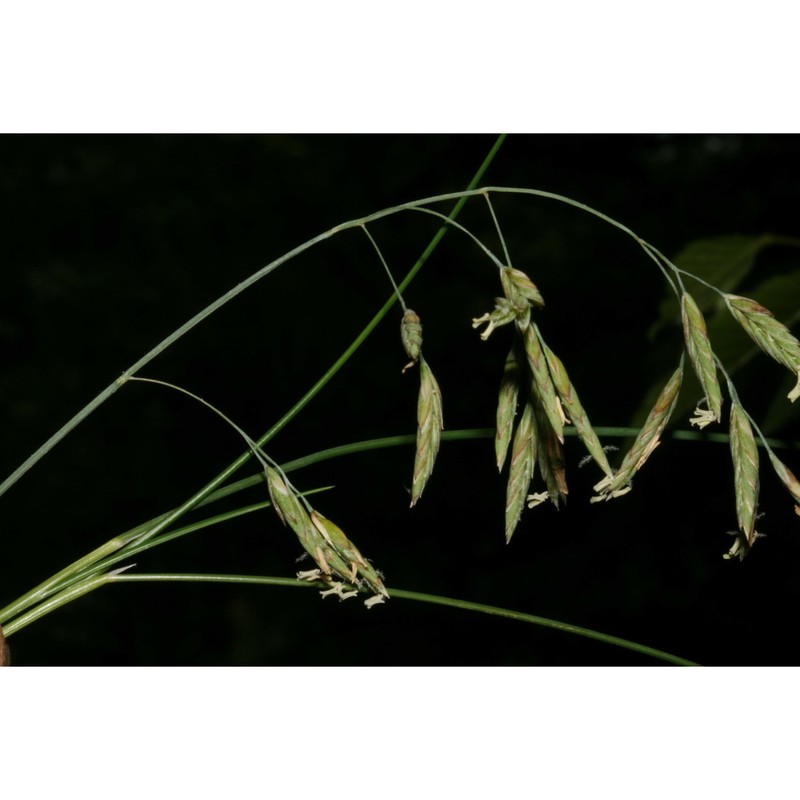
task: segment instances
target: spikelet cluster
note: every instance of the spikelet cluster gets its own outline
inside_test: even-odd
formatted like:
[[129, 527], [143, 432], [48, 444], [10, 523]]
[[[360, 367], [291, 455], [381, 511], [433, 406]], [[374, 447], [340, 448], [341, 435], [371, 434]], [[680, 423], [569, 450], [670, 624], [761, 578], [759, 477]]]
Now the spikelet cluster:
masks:
[[[738, 403], [734, 403], [731, 410], [730, 431], [730, 443], [734, 469], [737, 517], [739, 529], [734, 545], [724, 557], [742, 559], [760, 535], [755, 529], [755, 525], [759, 486], [759, 470], [758, 451], [750, 422], [747, 415]], [[752, 299], [727, 293], [722, 296], [727, 307], [734, 318], [757, 345], [774, 360], [789, 369], [797, 378], [797, 383], [787, 396], [793, 403], [800, 395], [800, 341], [766, 308]], [[773, 469], [796, 503], [795, 512], [800, 516], [800, 483], [791, 470], [767, 447], [767, 452]]]
[[[507, 357], [500, 382], [496, 414], [495, 459], [499, 472], [508, 465], [505, 512], [505, 537], [510, 542], [526, 506], [531, 508], [548, 500], [558, 507], [568, 496], [563, 444], [565, 428], [570, 425], [582, 443], [602, 474], [590, 502], [606, 501], [629, 493], [634, 478], [658, 446], [676, 407], [684, 375], [684, 357], [664, 386], [637, 435], [617, 468], [612, 468], [602, 444], [561, 359], [547, 346], [532, 314], [545, 306], [540, 290], [523, 271], [505, 265], [499, 272], [503, 296], [495, 298], [493, 309], [472, 321], [473, 329], [485, 326], [480, 335], [485, 342], [496, 329], [510, 324], [515, 337]], [[420, 380], [417, 420], [417, 443], [410, 505], [416, 504], [431, 475], [440, 444], [442, 426], [442, 404], [440, 388], [421, 353], [422, 327], [418, 316], [410, 310], [405, 313], [401, 328], [402, 342], [410, 360], [403, 371], [419, 364]], [[731, 402], [730, 433], [738, 525], [737, 538], [725, 558], [743, 558], [760, 535], [755, 529], [759, 487], [758, 449], [749, 420], [739, 402]], [[722, 420], [723, 402], [716, 356], [712, 348], [705, 319], [693, 296], [683, 288], [679, 301], [686, 354], [704, 395], [689, 422], [701, 428]], [[788, 395], [793, 402], [800, 396], [800, 341], [763, 306], [747, 298], [721, 293], [732, 315], [763, 351], [797, 375], [797, 384]], [[800, 480], [768, 449], [773, 468], [794, 499], [796, 513], [800, 516]], [[530, 492], [537, 470], [544, 488]], [[361, 562], [350, 557], [351, 570]]]
[[[748, 416], [738, 401], [731, 403], [729, 435], [733, 467], [738, 529], [734, 543], [724, 558], [744, 558], [760, 535], [755, 529], [759, 490], [759, 459], [757, 443]], [[726, 306], [734, 318], [758, 346], [773, 359], [787, 368], [797, 377], [797, 383], [788, 396], [793, 403], [800, 395], [800, 341], [767, 309], [752, 299], [722, 292]], [[691, 362], [705, 395], [705, 409], [698, 408], [691, 422], [701, 427], [721, 419], [722, 403], [715, 357], [709, 341], [705, 321], [695, 301], [688, 293], [684, 292], [680, 302], [687, 351]], [[796, 503], [794, 511], [800, 515], [800, 483], [788, 467], [768, 447], [767, 451], [773, 469]]]
[[323, 597], [332, 594], [344, 599], [356, 596], [362, 588], [374, 594], [364, 602], [368, 608], [387, 599], [389, 594], [376, 571], [337, 525], [314, 509], [309, 513], [279, 471], [271, 467], [265, 467], [265, 476], [270, 497], [276, 512], [283, 523], [293, 530], [303, 548], [317, 565], [316, 569], [299, 572], [298, 579], [325, 582], [330, 588], [321, 592]]
[[[499, 471], [509, 462], [505, 516], [505, 539], [510, 542], [526, 503], [530, 508], [549, 500], [557, 507], [568, 495], [563, 449], [564, 431], [570, 424], [604, 477], [594, 485], [596, 493], [591, 502], [607, 501], [630, 492], [633, 479], [657, 447], [677, 405], [684, 372], [684, 358], [664, 386], [646, 420], [617, 469], [613, 469], [561, 359], [547, 346], [532, 319], [532, 312], [544, 306], [542, 295], [526, 274], [506, 266], [499, 271], [504, 295], [495, 299], [493, 311], [473, 320], [473, 327], [486, 326], [481, 336], [485, 340], [499, 327], [512, 324], [516, 339], [507, 357], [500, 385], [496, 419], [495, 456]], [[743, 557], [759, 534], [755, 530], [758, 489], [758, 452], [749, 422], [737, 402], [731, 408], [730, 440], [735, 476], [736, 502], [739, 529], [735, 543], [725, 558]], [[685, 290], [681, 297], [681, 314], [686, 351], [704, 394], [704, 403], [696, 408], [692, 423], [700, 427], [722, 420], [722, 396], [715, 357], [709, 339], [705, 320], [694, 298]], [[768, 311], [752, 301], [726, 294], [727, 306], [764, 351], [798, 374], [799, 382], [789, 399], [800, 395], [800, 344]], [[770, 452], [773, 466], [797, 503], [796, 510], [800, 515], [800, 481]], [[529, 493], [537, 466], [546, 489]], [[517, 405], [522, 403], [522, 413], [516, 417]]]
[[[758, 448], [750, 419], [737, 399], [731, 403], [729, 434], [731, 456], [734, 470], [734, 483], [738, 529], [734, 543], [724, 558], [744, 558], [761, 534], [755, 530], [760, 485]], [[721, 293], [727, 307], [734, 318], [758, 346], [773, 359], [787, 368], [797, 377], [797, 383], [788, 396], [793, 403], [800, 395], [800, 341], [767, 309], [752, 299], [725, 293]], [[681, 310], [687, 354], [705, 395], [705, 409], [697, 408], [691, 422], [699, 427], [721, 419], [722, 399], [717, 373], [716, 358], [711, 347], [704, 318], [693, 298], [685, 291], [681, 299]], [[773, 469], [796, 503], [795, 512], [800, 516], [800, 482], [786, 465], [767, 446], [767, 451]], [[616, 487], [601, 487], [607, 492]]]
[[[568, 495], [563, 450], [565, 426], [572, 424], [590, 454], [608, 479], [613, 475], [604, 450], [562, 362], [545, 343], [538, 328], [532, 321], [532, 312], [544, 306], [544, 300], [537, 287], [523, 271], [504, 266], [499, 273], [504, 296], [496, 298], [493, 311], [473, 320], [473, 328], [487, 325], [480, 338], [486, 340], [496, 328], [513, 323], [515, 341], [507, 358], [500, 386], [496, 419], [495, 454], [499, 471], [509, 462], [509, 472], [506, 493], [505, 536], [510, 542], [526, 503], [530, 508], [548, 499], [557, 507]], [[537, 465], [544, 485], [544, 491], [529, 493]], [[516, 419], [517, 403], [523, 403], [521, 415]]]

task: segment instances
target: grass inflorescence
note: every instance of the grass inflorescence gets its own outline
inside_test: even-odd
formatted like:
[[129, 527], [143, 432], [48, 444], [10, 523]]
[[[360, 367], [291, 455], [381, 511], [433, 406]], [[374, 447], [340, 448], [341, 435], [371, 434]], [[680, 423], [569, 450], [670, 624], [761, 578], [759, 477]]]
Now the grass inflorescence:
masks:
[[[1, 494], [112, 393], [133, 381], [142, 367], [229, 300], [294, 257], [341, 232], [361, 227], [392, 281], [393, 294], [342, 356], [302, 398], [258, 440], [250, 439], [234, 424], [249, 446], [246, 453], [176, 509], [111, 540], [4, 609], [11, 623], [5, 629], [14, 631], [63, 604], [107, 583], [136, 580], [136, 576], [122, 573], [133, 565], [109, 568], [134, 553], [168, 539], [164, 532], [187, 512], [207, 502], [253, 456], [259, 461], [272, 508], [315, 565], [296, 574], [299, 581], [319, 587], [322, 595], [345, 599], [366, 593], [368, 609], [390, 597], [382, 576], [339, 525], [321, 514], [289, 480], [285, 471], [261, 449], [306, 406], [350, 357], [397, 301], [402, 311], [400, 338], [407, 360], [401, 372], [418, 371], [415, 447], [409, 504], [416, 505], [429, 485], [445, 433], [442, 390], [423, 352], [423, 329], [420, 315], [406, 306], [403, 292], [449, 227], [468, 236], [497, 268], [502, 296], [495, 297], [490, 311], [472, 320], [484, 341], [495, 331], [508, 325], [512, 340], [502, 367], [495, 418], [494, 457], [499, 472], [507, 468], [504, 533], [510, 543], [527, 509], [548, 501], [561, 507], [569, 494], [564, 448], [565, 435], [576, 436], [601, 474], [592, 503], [621, 497], [631, 492], [634, 478], [657, 449], [674, 414], [684, 375], [684, 352], [704, 394], [690, 423], [702, 427], [721, 423], [724, 400], [719, 375], [725, 376], [730, 404], [729, 439], [734, 478], [737, 538], [725, 558], [744, 558], [756, 542], [760, 475], [759, 440], [766, 449], [772, 467], [800, 510], [800, 482], [776, 455], [744, 407], [716, 352], [702, 311], [682, 280], [690, 276], [620, 223], [575, 200], [541, 190], [489, 187], [477, 190], [478, 176], [467, 190], [405, 203], [332, 228], [259, 270], [180, 327], [125, 372], [19, 467], [0, 487]], [[633, 238], [657, 265], [678, 298], [683, 331], [681, 359], [617, 467], [613, 465], [564, 362], [547, 343], [537, 316], [546, 303], [542, 292], [526, 271], [513, 266], [489, 196], [497, 193], [524, 195], [558, 201], [592, 214]], [[368, 225], [408, 209], [440, 217], [444, 225], [403, 280], [396, 283]], [[718, 291], [733, 317], [764, 352], [797, 376], [798, 382], [788, 396], [793, 402], [800, 394], [800, 341], [758, 301]], [[494, 255], [483, 241], [454, 220], [467, 197], [484, 196], [502, 243], [504, 262]], [[427, 207], [446, 200], [459, 201], [449, 216]], [[0, 665], [9, 663], [8, 647], [0, 627]]]

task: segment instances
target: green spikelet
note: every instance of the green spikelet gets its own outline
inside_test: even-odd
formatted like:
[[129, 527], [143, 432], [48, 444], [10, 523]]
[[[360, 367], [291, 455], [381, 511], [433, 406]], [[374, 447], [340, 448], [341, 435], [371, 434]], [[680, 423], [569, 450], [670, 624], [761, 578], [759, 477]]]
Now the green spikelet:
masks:
[[432, 473], [439, 449], [443, 427], [442, 396], [437, 382], [424, 357], [420, 354], [420, 390], [418, 399], [417, 418], [418, 422], [415, 459], [410, 506], [414, 506], [420, 497]]
[[606, 500], [625, 494], [629, 489], [629, 484], [636, 472], [642, 467], [659, 443], [661, 434], [668, 423], [677, 402], [683, 375], [683, 355], [679, 366], [663, 389], [629, 451], [627, 452], [619, 469], [612, 477], [606, 477], [593, 487], [600, 494], [593, 498], [591, 502]]
[[570, 381], [564, 365], [558, 357], [545, 345], [544, 350], [548, 368], [557, 392], [568, 415], [579, 436], [590, 454], [606, 475], [610, 477], [612, 472], [605, 453], [574, 388]]
[[412, 309], [407, 309], [403, 317], [401, 324], [401, 338], [406, 354], [411, 360], [405, 366], [402, 371], [405, 372], [416, 364], [419, 359], [422, 342], [422, 325], [419, 317]]
[[506, 542], [510, 541], [518, 523], [525, 504], [527, 493], [534, 471], [537, 446], [537, 433], [532, 403], [527, 401], [515, 432], [511, 453], [505, 512], [505, 530]]
[[498, 471], [502, 471], [512, 436], [518, 398], [520, 373], [520, 364], [517, 358], [515, 349], [513, 346], [506, 359], [503, 376], [501, 380], [496, 418], [496, 425], [495, 448]]
[[684, 291], [681, 300], [681, 310], [685, 341], [690, 360], [706, 398], [708, 409], [705, 413], [701, 409], [697, 409], [697, 417], [691, 421], [701, 428], [713, 421], [721, 421], [722, 399], [713, 352], [710, 343], [704, 317], [693, 297]]

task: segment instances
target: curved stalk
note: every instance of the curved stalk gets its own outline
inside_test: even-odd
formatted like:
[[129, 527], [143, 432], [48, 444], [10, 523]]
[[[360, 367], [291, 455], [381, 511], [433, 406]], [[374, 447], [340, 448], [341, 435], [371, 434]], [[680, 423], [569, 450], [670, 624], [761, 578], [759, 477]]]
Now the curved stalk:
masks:
[[[505, 137], [500, 135], [465, 191], [446, 194], [383, 210], [363, 218], [338, 225], [305, 242], [257, 271], [211, 303], [168, 336], [126, 370], [123, 374], [92, 400], [27, 459], [0, 486], [0, 495], [4, 494], [10, 487], [61, 440], [123, 385], [132, 376], [193, 328], [238, 295], [285, 263], [339, 232], [364, 225], [369, 222], [398, 212], [417, 205], [454, 199], [458, 201], [450, 216], [451, 220], [457, 216], [467, 199], [477, 193], [474, 189], [496, 154]], [[435, 248], [446, 231], [444, 226], [438, 232], [399, 287], [400, 292], [407, 286]], [[394, 301], [394, 295], [351, 347], [355, 350], [390, 308]], [[300, 408], [294, 409], [272, 429], [272, 435], [282, 428], [306, 403], [301, 400]], [[325, 384], [341, 365], [338, 361], [324, 377]], [[321, 389], [319, 382], [312, 389], [307, 401]]]
[[[510, 187], [489, 186], [424, 198], [382, 210], [367, 216], [338, 225], [300, 245], [259, 270], [218, 298], [167, 337], [141, 358], [72, 418], [0, 484], [0, 496], [6, 491], [65, 436], [141, 369], [203, 320], [265, 276], [305, 251], [337, 234], [404, 211], [418, 209], [440, 202], [455, 200], [459, 202], [421, 257], [398, 287], [400, 293], [406, 288], [440, 240], [467, 198], [490, 193], [508, 193], [546, 198], [567, 204], [599, 218], [630, 236], [651, 256], [674, 289], [674, 285], [656, 256], [653, 248], [626, 226], [592, 207], [562, 195], [541, 190]], [[345, 353], [299, 402], [257, 442], [262, 446], [289, 422], [321, 389], [360, 345], [397, 300], [394, 293]], [[476, 175], [479, 180], [499, 146], [500, 139]], [[232, 473], [247, 460], [249, 454], [232, 466]]]
[[[5, 629], [6, 636], [16, 633], [28, 624], [76, 598], [109, 583], [156, 582], [198, 582], [254, 584], [299, 588], [314, 586], [296, 579], [264, 576], [198, 574], [122, 574], [116, 573], [92, 578], [58, 595], [33, 611], [9, 624]], [[391, 588], [389, 591], [393, 598], [429, 603], [511, 619], [601, 641], [607, 644], [640, 653], [665, 662], [685, 666], [700, 666], [695, 662], [637, 643], [597, 631], [517, 611], [445, 597]]]
[[[450, 598], [396, 589], [389, 590], [393, 598], [413, 600], [483, 613], [529, 623], [596, 640], [646, 655], [670, 663], [683, 666], [700, 666], [696, 662], [644, 645], [590, 629], [525, 613], [487, 605]], [[119, 578], [124, 580], [126, 575]]]

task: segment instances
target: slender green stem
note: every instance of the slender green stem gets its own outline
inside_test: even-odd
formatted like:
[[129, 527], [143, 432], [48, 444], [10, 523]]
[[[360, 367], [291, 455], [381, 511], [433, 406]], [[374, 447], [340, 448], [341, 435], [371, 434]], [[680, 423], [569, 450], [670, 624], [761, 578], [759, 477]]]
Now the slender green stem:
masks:
[[[643, 240], [639, 239], [639, 243], [647, 254], [657, 265], [676, 296], [680, 299], [682, 291], [684, 290], [683, 284], [675, 266], [655, 248]], [[671, 269], [674, 274], [674, 278], [667, 269], [665, 264]], [[678, 283], [678, 286], [675, 285], [675, 279]]]
[[279, 464], [273, 459], [240, 427], [226, 415], [210, 403], [197, 395], [177, 385], [161, 380], [137, 377], [132, 377], [128, 380], [154, 384], [177, 391], [193, 399], [208, 408], [234, 429], [243, 439], [252, 453], [266, 470], [270, 467], [274, 468], [281, 476], [289, 488], [298, 495], [310, 512], [312, 510], [303, 496], [291, 483]]
[[[86, 581], [58, 595], [23, 617], [17, 619], [5, 628], [6, 636], [16, 633], [28, 624], [74, 599], [108, 583], [160, 582], [200, 582], [267, 585], [296, 588], [308, 587], [312, 584], [295, 579], [264, 576], [200, 574], [106, 574]], [[436, 604], [467, 611], [472, 611], [529, 623], [596, 640], [646, 655], [669, 663], [686, 666], [699, 666], [697, 663], [647, 646], [597, 631], [533, 615], [497, 607], [429, 594], [390, 588], [388, 593], [394, 598]]]
[[675, 267], [676, 273], [689, 277], [703, 285], [709, 289], [724, 297], [725, 293], [717, 287], [696, 275], [685, 270]]
[[442, 219], [446, 225], [452, 226], [466, 235], [474, 241], [478, 246], [494, 263], [498, 268], [502, 268], [503, 264], [491, 250], [476, 236], [465, 227], [440, 212], [424, 207], [411, 207], [408, 210], [424, 213]]
[[[218, 524], [230, 521], [234, 519], [272, 506], [272, 502], [268, 500], [227, 511], [160, 535], [144, 542], [134, 542], [123, 552], [109, 557], [88, 568], [92, 573], [103, 571], [121, 561], [126, 560], [140, 553], [173, 540]], [[85, 577], [91, 572], [83, 571], [77, 574], [77, 578]], [[316, 489], [306, 494], [313, 494], [323, 489]], [[324, 487], [328, 489], [333, 487]]]
[[[327, 449], [283, 463], [282, 468], [287, 473], [328, 460], [342, 456], [395, 446], [416, 445], [416, 433], [360, 441]], [[665, 436], [678, 440], [697, 441], [708, 441], [725, 443], [729, 441], [729, 434], [689, 430], [674, 430], [665, 432]], [[482, 439], [493, 439], [495, 435], [495, 428], [442, 430], [442, 441], [456, 441]], [[597, 436], [627, 438], [639, 434], [639, 428], [619, 426], [594, 426]], [[800, 443], [771, 438], [767, 440], [772, 447], [800, 449]], [[572, 426], [563, 430], [566, 436], [577, 436], [577, 432]], [[255, 479], [245, 479], [250, 482]]]
[[185, 395], [193, 399], [208, 408], [234, 429], [242, 438], [250, 449], [253, 454], [263, 467], [272, 466], [280, 470], [279, 465], [257, 446], [250, 436], [227, 416], [213, 405], [197, 395], [181, 387], [171, 383], [156, 379], [130, 376], [129, 380], [139, 382], [153, 384], [172, 389]]
[[[107, 558], [77, 573], [64, 583], [65, 587], [93, 575], [106, 571], [109, 567], [122, 561], [126, 561], [138, 554], [147, 550], [198, 531], [272, 506], [271, 500], [257, 503], [227, 511], [155, 537], [143, 543], [133, 543], [122, 552]], [[333, 488], [333, 486], [325, 486], [306, 491], [300, 496], [304, 498]], [[263, 476], [258, 476], [259, 480], [263, 480]]]
[[[105, 572], [111, 567], [149, 549], [198, 531], [271, 506], [270, 500], [227, 511], [147, 540], [135, 540], [153, 524], [153, 519], [117, 537], [50, 578], [9, 605], [0, 610], [0, 625], [5, 623], [45, 599], [91, 577]], [[333, 486], [325, 486], [305, 491], [303, 497], [330, 490]], [[255, 481], [263, 482], [263, 475], [254, 476]]]
[[69, 587], [41, 603], [25, 614], [18, 617], [3, 627], [6, 638], [31, 623], [45, 616], [53, 611], [110, 582], [121, 569], [113, 572], [91, 578], [76, 585]]
[[737, 404], [750, 422], [768, 453], [774, 456], [772, 448], [757, 423], [745, 408], [740, 399], [731, 378], [726, 371], [719, 358], [715, 357], [715, 361], [722, 374], [725, 379], [732, 403]]
[[[319, 392], [348, 360], [384, 317], [394, 304], [397, 298], [408, 286], [426, 262], [447, 231], [447, 224], [443, 224], [436, 233], [417, 261], [397, 287], [397, 293], [390, 297], [353, 342], [329, 369], [293, 407], [257, 441], [261, 447], [272, 438], [290, 422]], [[457, 198], [458, 202], [445, 220], [452, 221], [457, 217], [467, 200], [479, 193], [471, 188], [466, 191], [440, 196], [436, 201]], [[474, 186], [482, 177], [505, 137], [501, 135], [470, 183], [470, 187]], [[380, 212], [358, 222], [358, 226], [375, 219], [389, 215]], [[417, 204], [408, 204], [394, 208], [391, 214]]]
[[369, 231], [366, 225], [362, 225], [361, 227], [375, 250], [383, 266], [399, 302], [404, 313], [407, 311], [407, 306], [397, 285], [390, 269], [376, 241]]
[[490, 213], [496, 229], [504, 254], [506, 265], [511, 266], [512, 262], [510, 256], [505, 240], [488, 193], [484, 193], [484, 197], [488, 205]]
[[123, 548], [123, 547], [135, 537], [124, 534], [114, 538], [87, 554], [20, 597], [12, 603], [0, 610], [0, 624], [5, 624], [6, 620], [10, 619], [41, 600], [60, 588], [65, 580], [74, 574], [88, 568], [93, 564]]
[[[458, 201], [450, 216], [455, 218], [468, 198], [478, 193], [474, 189], [496, 154], [505, 137], [500, 136], [471, 182], [467, 191], [445, 194], [382, 210], [366, 217], [338, 225], [300, 245], [257, 271], [214, 301], [164, 339], [136, 362], [92, 400], [30, 456], [6, 479], [0, 484], [0, 496], [4, 493], [60, 441], [122, 386], [127, 380], [202, 321], [261, 279], [292, 259], [338, 233], [399, 212], [416, 205], [423, 205], [427, 202]], [[405, 288], [441, 239], [445, 232], [442, 228], [432, 240], [419, 260], [399, 288]], [[382, 309], [379, 319], [387, 312]], [[391, 307], [394, 300], [383, 308]]]
[[18, 467], [0, 486], [0, 495], [4, 494], [9, 488], [69, 433], [121, 387], [132, 376], [193, 328], [239, 294], [286, 262], [338, 232], [336, 227], [313, 238], [267, 265], [218, 298], [163, 340], [130, 367], [118, 378], [82, 409]]
[[[450, 598], [396, 589], [388, 589], [392, 598], [414, 600], [497, 616], [533, 624], [601, 641], [607, 644], [627, 649], [671, 663], [683, 666], [701, 666], [697, 663], [660, 650], [594, 630], [533, 615], [497, 607]], [[126, 576], [119, 577], [124, 580]]]

